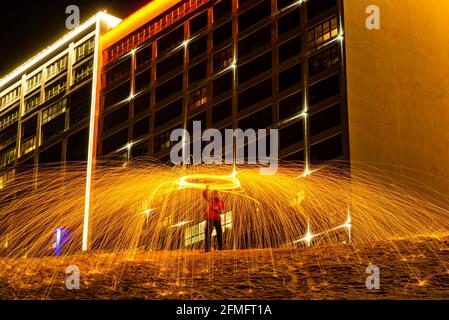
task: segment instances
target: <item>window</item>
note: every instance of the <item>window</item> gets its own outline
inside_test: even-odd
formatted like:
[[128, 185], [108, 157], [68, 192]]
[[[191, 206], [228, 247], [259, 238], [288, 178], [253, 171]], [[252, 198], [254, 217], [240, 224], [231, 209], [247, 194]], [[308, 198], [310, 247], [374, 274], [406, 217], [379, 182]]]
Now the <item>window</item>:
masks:
[[239, 73], [238, 71], [239, 79], [239, 84], [243, 83], [260, 74], [272, 68], [272, 56], [271, 51], [266, 53], [239, 67]]
[[129, 77], [130, 76], [131, 68], [131, 59], [129, 58], [115, 66], [104, 74], [104, 87], [108, 87], [113, 85]]
[[333, 8], [337, 6], [336, 0], [312, 0], [314, 1], [309, 1], [306, 3], [307, 7], [307, 16], [308, 20], [310, 20], [324, 12], [329, 10], [329, 9]]
[[238, 45], [238, 54], [239, 58], [240, 58], [271, 42], [271, 26], [267, 25], [251, 34], [243, 39], [239, 40]]
[[321, 45], [327, 41], [337, 36], [338, 36], [338, 22], [337, 17], [334, 17], [308, 30], [307, 36], [308, 48], [311, 49]]
[[216, 123], [225, 119], [231, 116], [232, 114], [232, 99], [228, 99], [214, 106], [212, 110], [212, 123]]
[[222, 0], [222, 1], [218, 3], [213, 7], [214, 21], [215, 21], [223, 17], [228, 15], [232, 10], [232, 0]]
[[156, 103], [157, 103], [174, 94], [177, 93], [182, 90], [183, 86], [183, 75], [181, 74], [171, 79], [160, 85], [156, 88], [155, 99], [156, 97]]
[[135, 92], [137, 92], [143, 89], [150, 87], [151, 81], [151, 69], [148, 69], [136, 75], [135, 80]]
[[238, 19], [239, 33], [253, 26], [263, 19], [270, 16], [271, 12], [271, 0], [263, 0], [263, 1], [249, 9], [239, 15]]
[[44, 125], [42, 127], [42, 141], [43, 143], [47, 143], [49, 141], [53, 138], [64, 132], [65, 126], [65, 117], [64, 115], [60, 115], [54, 119], [50, 122], [48, 122]]
[[291, 58], [300, 54], [301, 50], [301, 35], [300, 35], [291, 39], [284, 43], [279, 46], [279, 62], [281, 63]]
[[313, 56], [309, 57], [308, 68], [309, 76], [312, 76], [331, 68], [336, 65], [340, 63], [340, 51], [338, 45], [334, 45], [334, 46], [323, 51]]
[[239, 93], [238, 98], [238, 110], [240, 111], [253, 105], [267, 98], [272, 96], [272, 82], [271, 77], [249, 88], [244, 91]]
[[279, 130], [279, 145], [281, 150], [291, 146], [302, 141], [304, 138], [304, 124], [302, 120], [283, 128]]
[[122, 125], [128, 122], [129, 116], [129, 107], [130, 106], [126, 105], [108, 114], [104, 117], [103, 126], [103, 131], [107, 131], [111, 129], [120, 125]]
[[52, 83], [52, 84], [45, 88], [45, 99], [48, 100], [65, 91], [66, 87], [66, 79], [64, 78]]
[[[36, 136], [33, 137], [28, 139], [21, 142], [21, 156], [23, 156], [35, 150], [37, 145], [37, 140]], [[30, 160], [31, 164], [30, 162], [31, 165], [33, 161], [32, 159], [34, 158], [31, 158]]]
[[134, 100], [134, 115], [137, 115], [143, 112], [151, 110], [150, 109], [150, 93], [145, 93]]
[[254, 0], [240, 0], [238, 1], [239, 3], [239, 8], [241, 8], [245, 6], [246, 4], [251, 2], [252, 1]]
[[301, 82], [302, 80], [302, 66], [301, 64], [297, 64], [279, 73], [279, 90], [280, 92], [285, 90]]
[[170, 141], [170, 136], [173, 130], [174, 130], [180, 127], [176, 126], [154, 137], [154, 152], [156, 153], [172, 146], [175, 142]]
[[167, 52], [175, 48], [181, 44], [183, 42], [184, 38], [184, 30], [183, 26], [182, 26], [157, 41], [158, 51], [158, 56], [162, 55]]
[[42, 76], [42, 72], [40, 72], [35, 75], [28, 79], [27, 79], [26, 83], [27, 91], [28, 92], [39, 86], [41, 84]]
[[311, 162], [315, 164], [319, 163], [323, 161], [331, 160], [342, 156], [343, 152], [342, 147], [342, 137], [340, 134], [329, 139], [322, 141], [311, 146]]
[[27, 113], [31, 111], [37, 107], [41, 102], [41, 96], [39, 90], [38, 92], [25, 100], [25, 112]]
[[310, 116], [310, 134], [311, 136], [319, 134], [325, 131], [329, 130], [338, 126], [341, 124], [341, 108], [340, 103], [324, 110]]
[[158, 79], [161, 77], [182, 66], [184, 61], [184, 49], [182, 49], [171, 55], [167, 58], [163, 60], [156, 65], [156, 76]]
[[125, 128], [118, 132], [103, 140], [102, 149], [102, 155], [107, 154], [113, 151], [115, 151], [121, 147], [125, 146], [128, 142], [128, 128]]
[[280, 17], [278, 23], [278, 35], [279, 37], [284, 34], [292, 30], [297, 29], [300, 25], [300, 9], [298, 6], [298, 8]]
[[296, 2], [298, 2], [298, 0], [277, 0], [277, 9], [280, 10], [285, 8], [291, 5]]
[[205, 53], [206, 53], [207, 49], [207, 36], [204, 36], [194, 41], [189, 44], [189, 58], [190, 60], [196, 57]]
[[339, 74], [336, 74], [323, 80], [309, 87], [309, 105], [313, 105], [323, 101], [333, 96], [338, 95], [340, 91], [339, 78]]
[[133, 139], [135, 140], [149, 133], [150, 127], [150, 118], [148, 117], [146, 117], [134, 123], [133, 128]]
[[[14, 148], [12, 148], [4, 152], [0, 155], [0, 167], [4, 167], [11, 163], [15, 160], [16, 156], [16, 149]], [[1, 187], [0, 189], [1, 191]]]
[[232, 49], [233, 48], [229, 47], [219, 52], [213, 56], [213, 66], [214, 72], [218, 72], [229, 67], [233, 62], [233, 58]]
[[179, 99], [160, 109], [156, 111], [155, 116], [155, 128], [157, 128], [182, 115], [183, 107], [183, 100]]
[[205, 60], [195, 65], [195, 66], [189, 69], [189, 85], [206, 78], [207, 76], [207, 60]]
[[[194, 225], [186, 228], [184, 236], [184, 246], [188, 247], [205, 240], [205, 223], [204, 221]], [[232, 211], [230, 211], [220, 215], [222, 223], [222, 229], [224, 235], [227, 230], [232, 228]], [[216, 231], [215, 228], [212, 232], [211, 237], [216, 236]]]
[[70, 106], [69, 113], [70, 125], [71, 127], [83, 120], [88, 118], [90, 116], [91, 102], [90, 100], [91, 96], [91, 84], [89, 83], [73, 93], [70, 99]]
[[301, 112], [304, 108], [303, 107], [304, 101], [303, 92], [298, 92], [284, 99], [279, 102], [279, 120], [283, 120]]
[[148, 155], [149, 151], [149, 142], [143, 142], [145, 143], [141, 143], [135, 146], [133, 146], [131, 154], [132, 156], [132, 158], [137, 158], [142, 157]]
[[16, 145], [17, 139], [17, 127], [18, 127], [17, 123], [13, 126], [12, 126], [7, 130], [1, 132], [0, 135], [0, 155], [4, 149], [12, 144]]
[[0, 98], [0, 108], [1, 108], [13, 102], [19, 98], [21, 94], [21, 86], [18, 86], [10, 91], [6, 94]]
[[239, 119], [238, 125], [242, 130], [253, 129], [257, 131], [259, 129], [263, 129], [267, 127], [272, 125], [272, 107], [270, 106], [254, 113], [240, 120]]
[[19, 109], [17, 108], [15, 108], [15, 109], [0, 117], [0, 130], [2, 130], [7, 127], [16, 122], [17, 122], [19, 113]]
[[62, 147], [62, 143], [59, 143], [39, 153], [39, 164], [49, 164], [60, 165], [61, 163]]
[[68, 60], [67, 55], [66, 55], [61, 58], [47, 66], [47, 79], [52, 77], [66, 70], [67, 68], [67, 64]]
[[207, 87], [205, 86], [201, 88], [194, 91], [189, 94], [189, 100], [188, 104], [189, 106], [189, 110], [191, 110], [198, 107], [203, 105], [203, 104], [207, 103], [208, 99], [207, 98]]
[[152, 56], [152, 47], [151, 45], [139, 50], [136, 54], [136, 68], [138, 69], [145, 66], [150, 64]]
[[[3, 175], [0, 175], [0, 190], [4, 189], [8, 182], [15, 180], [14, 179], [14, 170], [10, 170], [8, 171], [1, 174]], [[0, 167], [4, 165], [3, 161], [3, 157], [0, 157]], [[13, 156], [12, 158], [8, 163], [9, 165], [9, 162], [13, 162], [11, 160], [15, 158]], [[13, 153], [15, 156], [15, 152]], [[14, 149], [12, 150], [16, 151]]]
[[214, 47], [216, 47], [221, 44], [227, 40], [231, 39], [232, 35], [232, 22], [230, 21], [217, 28], [213, 31], [213, 41]]
[[88, 127], [68, 137], [67, 148], [67, 153], [66, 157], [67, 161], [86, 161], [88, 154], [87, 152], [88, 150], [89, 132]]
[[84, 80], [91, 75], [92, 75], [93, 69], [93, 60], [91, 59], [75, 69], [73, 72], [74, 82], [75, 84], [83, 80]]
[[196, 122], [200, 122], [203, 130], [207, 127], [207, 113], [205, 112], [203, 112], [198, 114], [188, 119], [187, 127], [187, 131], [191, 134], [193, 135], [193, 123]]
[[95, 38], [91, 38], [83, 43], [79, 46], [75, 48], [75, 63], [83, 59], [89, 55], [94, 52], [95, 48]]
[[28, 138], [36, 136], [37, 128], [37, 114], [30, 119], [23, 123], [22, 126], [21, 139], [24, 140], [28, 139]]
[[49, 107], [42, 111], [42, 124], [46, 124], [60, 115], [65, 113], [67, 105], [67, 99], [62, 99], [64, 100], [61, 100]]
[[208, 21], [208, 17], [207, 10], [196, 17], [190, 20], [190, 35], [194, 35], [196, 33], [200, 31], [204, 28], [207, 27]]
[[218, 78], [213, 81], [213, 97], [215, 97], [227, 91], [232, 89], [233, 76], [233, 72], [229, 72], [224, 75]]
[[105, 98], [105, 109], [106, 109], [112, 106], [129, 98], [130, 94], [130, 81], [127, 81], [118, 87], [106, 93]]

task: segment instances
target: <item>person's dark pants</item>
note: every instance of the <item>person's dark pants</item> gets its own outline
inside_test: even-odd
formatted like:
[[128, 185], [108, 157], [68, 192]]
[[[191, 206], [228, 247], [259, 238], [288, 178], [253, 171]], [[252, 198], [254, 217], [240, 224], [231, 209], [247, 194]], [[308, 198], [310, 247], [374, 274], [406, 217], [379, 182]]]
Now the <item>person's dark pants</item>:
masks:
[[219, 250], [223, 250], [222, 237], [222, 230], [221, 221], [211, 220], [213, 219], [208, 219], [206, 220], [205, 233], [205, 250], [206, 252], [210, 251], [211, 243], [211, 238], [213, 230], [214, 227], [217, 235], [217, 239]]

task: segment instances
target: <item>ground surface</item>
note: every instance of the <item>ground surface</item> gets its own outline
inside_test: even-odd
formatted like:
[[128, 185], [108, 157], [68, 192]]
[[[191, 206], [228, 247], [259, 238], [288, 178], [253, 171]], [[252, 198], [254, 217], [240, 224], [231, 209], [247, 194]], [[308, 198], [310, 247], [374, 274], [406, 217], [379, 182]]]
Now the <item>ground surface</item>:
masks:
[[[177, 252], [127, 253], [124, 257], [108, 254], [89, 254], [71, 257], [7, 260], [0, 260], [0, 299], [449, 299], [449, 239], [418, 238], [413, 240], [399, 240], [387, 243], [379, 243], [356, 248], [350, 245], [341, 245], [292, 249], [228, 251], [205, 254], [201, 252]], [[66, 266], [74, 264], [80, 268], [80, 290], [66, 290]], [[366, 290], [366, 267], [371, 264], [380, 267], [380, 290]]]

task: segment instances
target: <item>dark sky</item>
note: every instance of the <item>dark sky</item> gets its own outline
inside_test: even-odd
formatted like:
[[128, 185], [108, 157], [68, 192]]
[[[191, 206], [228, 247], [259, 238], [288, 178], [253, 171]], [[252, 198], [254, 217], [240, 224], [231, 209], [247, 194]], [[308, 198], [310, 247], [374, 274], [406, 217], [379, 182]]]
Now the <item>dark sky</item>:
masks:
[[98, 11], [106, 9], [111, 14], [123, 19], [139, 8], [151, 1], [149, 0], [61, 0], [48, 1], [28, 0], [2, 1], [0, 3], [0, 79], [16, 67], [57, 40], [69, 31], [65, 26], [65, 22], [68, 16], [65, 12], [68, 5], [76, 5], [80, 7], [81, 21], [82, 23]]

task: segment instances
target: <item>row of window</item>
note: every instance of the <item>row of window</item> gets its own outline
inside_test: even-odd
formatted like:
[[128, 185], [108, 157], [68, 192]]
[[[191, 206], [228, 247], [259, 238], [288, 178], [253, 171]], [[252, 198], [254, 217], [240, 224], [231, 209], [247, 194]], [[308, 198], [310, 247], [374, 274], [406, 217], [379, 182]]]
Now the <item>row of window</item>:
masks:
[[[238, 93], [238, 111], [242, 111], [262, 101], [271, 97], [273, 93], [272, 79], [268, 78]], [[340, 93], [340, 86], [339, 73], [338, 73], [316, 83], [312, 83], [309, 87], [309, 105], [312, 106], [319, 103]], [[295, 64], [281, 71], [278, 76], [278, 84], [279, 92], [282, 92], [302, 82], [302, 64]], [[179, 99], [160, 109], [156, 113], [156, 127], [160, 126], [182, 114], [182, 99]], [[182, 90], [182, 75], [179, 75], [156, 88], [156, 104], [169, 96]], [[127, 82], [106, 94], [104, 99], [106, 107], [111, 106], [119, 102], [130, 101], [130, 84]], [[229, 72], [212, 81], [212, 92], [211, 96], [214, 98], [231, 90], [233, 81], [233, 72]], [[301, 96], [295, 95], [281, 102], [280, 121], [292, 115], [299, 112], [298, 107], [303, 105], [303, 97], [301, 93]], [[188, 107], [190, 111], [199, 107], [207, 103], [210, 96], [206, 85], [188, 93]], [[146, 93], [143, 98], [139, 96], [135, 100], [136, 109], [135, 114], [149, 109], [150, 103], [150, 93]], [[228, 110], [225, 112], [219, 112], [214, 118], [221, 120], [229, 114]], [[258, 69], [249, 63], [250, 67], [245, 75], [250, 75]], [[266, 55], [262, 55], [260, 59], [264, 61]], [[321, 60], [321, 58], [313, 58], [311, 61]], [[270, 52], [266, 54], [270, 57]]]
[[[46, 80], [53, 78], [67, 70], [68, 66], [68, 54], [65, 55], [45, 67], [46, 71]], [[75, 57], [75, 63], [92, 54], [95, 46], [95, 38], [90, 38], [74, 49]], [[93, 66], [93, 61], [90, 61], [75, 69], [73, 74], [74, 82], [77, 83], [85, 79], [92, 74]], [[43, 79], [43, 75], [42, 71], [40, 71], [26, 79], [25, 95], [36, 89], [41, 85]], [[20, 85], [0, 98], [0, 108], [4, 107], [17, 100], [18, 100], [22, 92], [22, 86]], [[48, 92], [49, 96], [53, 96], [58, 93]], [[34, 104], [27, 108], [34, 108]]]
[[[339, 63], [340, 59], [339, 45], [335, 45], [313, 56], [309, 57], [308, 63], [309, 69], [309, 76], [313, 76], [330, 68]], [[238, 69], [238, 83], [241, 84], [266, 71], [270, 70], [272, 66], [272, 55], [270, 51], [252, 60]], [[301, 64], [297, 64], [279, 73], [279, 91], [283, 91], [296, 84], [302, 81], [302, 68]], [[182, 90], [182, 74], [157, 87], [156, 92], [156, 102], [160, 102], [169, 96], [177, 92]], [[130, 92], [130, 82], [125, 83], [107, 94], [105, 100], [106, 108], [129, 98]], [[232, 72], [229, 72], [213, 81], [213, 97], [217, 96], [231, 89], [233, 79]], [[207, 76], [207, 61], [205, 60], [189, 69], [189, 85], [195, 82], [205, 79]], [[195, 108], [207, 102], [207, 91], [205, 86], [194, 91], [189, 94], [189, 108]], [[151, 75], [151, 69], [136, 76], [136, 83], [135, 90], [138, 91], [149, 86]], [[257, 88], [247, 94], [251, 100], [251, 92], [258, 93]], [[219, 53], [221, 58], [228, 48]]]
[[[173, 23], [179, 20], [180, 17], [194, 10], [208, 1], [202, 0], [200, 1], [185, 1], [155, 20], [150, 22], [106, 51], [106, 63], [109, 63], [128, 52]], [[271, 15], [271, 0], [262, 0], [241, 13], [238, 17], [239, 28], [240, 32], [245, 30], [256, 24], [263, 19]], [[184, 27], [182, 26], [157, 41], [158, 46], [158, 56], [163, 54], [180, 45], [184, 39]], [[309, 20], [330, 9], [336, 7], [336, 0], [313, 0], [306, 2], [307, 8], [307, 14]], [[222, 0], [213, 6], [212, 10], [214, 22], [224, 17], [229, 15], [232, 10], [232, 0]], [[207, 27], [208, 23], [207, 11], [204, 11], [189, 21], [190, 37]], [[290, 29], [290, 25], [294, 25], [299, 26], [300, 21], [299, 6], [294, 10], [296, 14], [290, 14], [280, 18], [279, 23], [279, 28], [281, 34]], [[232, 26], [230, 22], [214, 30], [214, 47], [226, 39], [228, 34], [232, 34]], [[282, 10], [300, 3], [296, 0], [278, 0], [277, 3], [278, 10]], [[244, 7], [245, 2], [239, 1], [239, 7]]]
[[4, 129], [14, 123], [17, 122], [19, 114], [19, 108], [17, 107], [15, 108], [14, 108], [6, 114], [0, 117], [0, 131]]
[[[330, 160], [343, 156], [342, 145], [342, 134], [337, 135], [320, 140], [310, 146], [312, 163]], [[304, 140], [304, 122], [301, 120], [280, 129], [279, 134], [279, 145], [281, 151], [291, 149], [303, 148]], [[103, 140], [102, 150], [104, 155], [116, 150], [128, 143], [128, 130], [126, 128]], [[154, 145], [153, 150], [156, 154], [173, 146], [174, 142], [170, 141], [171, 132], [178, 127], [174, 127], [159, 134], [154, 137]], [[133, 158], [141, 156], [148, 156], [150, 151], [149, 142], [145, 142], [139, 143], [132, 147], [131, 154]], [[148, 125], [148, 119], [145, 118], [135, 124], [133, 130], [139, 130], [135, 137], [142, 137]], [[327, 123], [326, 126], [320, 123], [320, 127], [317, 129], [311, 125], [313, 131], [322, 130], [331, 130], [337, 128], [340, 124], [339, 117], [331, 123]], [[267, 108], [246, 119], [242, 119], [241, 122], [248, 122], [255, 121], [257, 115], [267, 115], [271, 108]], [[292, 154], [285, 160], [303, 160], [303, 152], [299, 152], [302, 154]], [[267, 125], [269, 125], [268, 120], [264, 120]], [[316, 114], [321, 117], [326, 115]], [[322, 112], [331, 112], [327, 110]], [[266, 119], [260, 117], [258, 119]]]
[[[331, 129], [339, 126], [342, 120], [341, 115], [341, 104], [336, 104], [316, 113], [312, 113], [310, 117], [310, 135], [314, 136]], [[264, 128], [272, 125], [273, 121], [273, 114], [272, 107], [270, 106], [261, 109], [243, 118], [238, 120], [238, 127], [244, 130], [252, 128]], [[284, 99], [279, 102], [279, 119], [283, 120], [301, 112], [304, 104], [302, 92], [298, 92]], [[303, 140], [304, 136], [303, 131], [303, 122], [301, 121], [288, 125], [280, 130], [280, 146], [281, 150]], [[156, 129], [182, 115], [182, 98], [155, 112], [155, 121], [154, 125]], [[104, 119], [103, 131], [106, 132], [113, 128], [125, 124], [128, 126], [130, 112], [128, 104], [108, 114]], [[232, 102], [230, 98], [212, 107], [212, 122], [215, 123], [229, 117], [232, 113]], [[133, 141], [143, 136], [149, 134], [150, 126], [150, 118], [148, 116], [133, 123]], [[106, 146], [103, 150], [104, 153], [115, 151], [115, 147], [119, 147], [123, 145], [122, 140], [114, 141], [115, 137], [119, 136], [120, 134], [127, 135], [127, 130], [126, 128], [106, 139]], [[204, 125], [207, 121], [206, 111], [205, 111], [188, 119], [188, 129], [191, 130], [193, 121], [201, 121]], [[167, 133], [167, 131], [157, 135], [157, 141], [161, 140]], [[157, 152], [161, 150], [156, 147]]]
[[[265, 45], [271, 43], [271, 26], [267, 25], [239, 41], [238, 48], [238, 57], [241, 58]], [[338, 46], [333, 46], [331, 50], [327, 50], [308, 59], [315, 59], [314, 63], [309, 61], [309, 68], [311, 76], [318, 73], [338, 63], [340, 55], [338, 50]], [[185, 50], [181, 48], [165, 59], [158, 62], [156, 66], [156, 75], [157, 79], [177, 70], [181, 68], [184, 64]], [[246, 81], [259, 71], [267, 70], [271, 68], [271, 62], [270, 55], [268, 54], [257, 58], [250, 63], [239, 68], [239, 83]], [[104, 87], [108, 87], [129, 77], [131, 70], [131, 57], [124, 61], [105, 73], [103, 76]], [[298, 55], [301, 51], [301, 36], [299, 35], [284, 42], [279, 45], [279, 62], [283, 62]], [[233, 60], [232, 47], [230, 46], [213, 55], [212, 60], [214, 73], [220, 72], [233, 64]], [[207, 77], [207, 60], [204, 60], [192, 66], [189, 70], [189, 85]], [[141, 76], [138, 80], [142, 80], [137, 87], [145, 87], [145, 82], [151, 82], [151, 68], [146, 76]], [[337, 35], [336, 29], [327, 35], [334, 37]], [[336, 17], [324, 22], [330, 25], [331, 21], [337, 21]], [[207, 37], [203, 49], [207, 50]], [[313, 42], [318, 41], [313, 33]], [[327, 40], [331, 39], [326, 36]]]

